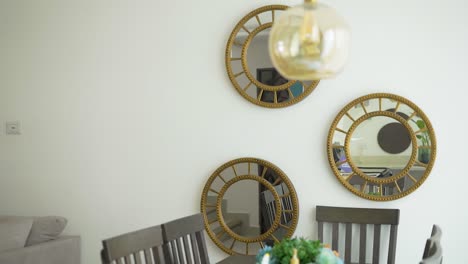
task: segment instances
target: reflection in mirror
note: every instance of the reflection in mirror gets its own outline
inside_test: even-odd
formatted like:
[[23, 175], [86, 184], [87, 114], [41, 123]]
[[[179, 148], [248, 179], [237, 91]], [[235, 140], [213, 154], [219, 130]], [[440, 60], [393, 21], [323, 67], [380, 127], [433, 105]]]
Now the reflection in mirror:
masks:
[[[247, 51], [247, 62], [250, 74], [258, 81], [263, 84], [271, 86], [278, 86], [286, 84], [290, 81], [280, 75], [273, 65], [270, 58], [268, 50], [268, 44], [270, 29], [270, 27], [259, 32], [251, 41]], [[302, 82], [296, 81], [288, 89], [284, 89], [277, 91], [277, 102], [284, 102], [288, 101], [304, 92], [304, 86]], [[250, 96], [254, 98], [260, 98], [261, 101], [270, 103], [274, 103], [274, 91], [262, 91], [261, 87], [256, 86], [256, 89], [250, 89], [247, 91]], [[310, 82], [303, 83], [310, 85]], [[290, 91], [292, 95], [291, 97], [289, 91]]]
[[[266, 186], [257, 181], [251, 180], [242, 180], [235, 183], [229, 187], [223, 197], [222, 210], [224, 220], [232, 230], [240, 236], [249, 237], [255, 237], [268, 231], [273, 225], [275, 218], [275, 214], [276, 202], [272, 193]], [[281, 198], [281, 207], [287, 210], [292, 210], [292, 205], [291, 198], [284, 195], [289, 193], [289, 189], [279, 176], [273, 170], [257, 164], [251, 164], [249, 173], [248, 163], [240, 163], [235, 165], [235, 172], [231, 167], [224, 170], [221, 174], [225, 180], [232, 179], [238, 175], [248, 175], [252, 172], [258, 172], [258, 175], [262, 175], [265, 180], [269, 182], [280, 196], [286, 196]], [[282, 225], [290, 226], [292, 219], [292, 212], [283, 212], [281, 222]], [[280, 229], [275, 232], [277, 238], [285, 237], [284, 229]], [[273, 244], [272, 240], [265, 240], [265, 244]], [[217, 184], [222, 184], [218, 181]]]
[[[222, 211], [224, 220], [232, 230], [237, 234], [244, 237], [256, 237], [268, 231], [273, 225], [275, 218], [275, 212], [276, 202], [272, 193], [265, 185], [253, 180], [243, 180], [236, 183], [229, 187], [223, 198]], [[280, 183], [274, 186], [276, 192], [281, 196], [289, 192], [285, 183]], [[285, 212], [281, 215], [281, 224], [286, 225], [290, 225], [292, 220], [292, 214]], [[288, 210], [292, 210], [292, 205], [290, 197], [285, 197], [281, 199], [282, 207]], [[278, 229], [274, 235], [278, 238], [285, 237], [284, 229]], [[271, 244], [275, 241], [265, 240], [265, 244]]]
[[[392, 118], [384, 116], [377, 116], [367, 119], [357, 126], [352, 134], [350, 144], [350, 156], [354, 163], [366, 174], [373, 177], [386, 177], [394, 175], [391, 169], [403, 169], [409, 161], [411, 156], [411, 138], [409, 132], [403, 125]], [[389, 148], [391, 150], [399, 150], [395, 153], [388, 153]], [[396, 125], [396, 129], [391, 126]]]
[[[280, 197], [281, 207], [283, 210], [280, 221], [281, 225], [290, 227], [293, 222], [293, 207], [289, 189], [281, 177], [271, 169], [266, 168], [263, 166], [259, 166], [259, 175], [264, 175], [264, 179], [268, 181], [274, 188], [276, 192]], [[275, 220], [275, 201], [272, 192], [263, 186], [260, 186], [259, 190], [261, 203], [261, 233], [267, 232], [272, 226]], [[279, 239], [285, 237], [287, 229], [281, 228], [274, 232], [274, 236]], [[271, 245], [275, 242], [272, 239], [264, 241], [268, 244]]]
[[222, 212], [224, 220], [231, 229], [231, 230], [241, 236], [248, 237], [256, 237], [261, 234], [260, 231], [260, 218], [259, 213], [260, 203], [258, 190], [260, 187], [261, 183], [253, 180], [242, 180], [232, 185], [223, 196]]
[[[376, 183], [368, 182], [363, 189], [364, 183], [365, 185], [365, 180], [361, 178], [357, 177], [353, 177], [353, 178], [349, 180], [349, 184], [351, 184], [355, 190], [364, 194], [375, 196], [375, 197], [397, 195], [402, 192], [407, 191], [416, 183], [408, 177], [404, 177], [399, 179], [394, 182], [386, 183]], [[420, 175], [415, 174], [416, 177], [420, 178], [422, 174], [424, 172], [422, 171], [419, 172]]]
[[260, 244], [256, 243], [250, 243], [246, 245], [247, 244], [237, 242], [235, 239], [228, 237], [222, 242], [224, 247], [229, 249], [233, 251], [234, 252], [239, 252], [235, 254], [237, 254], [241, 252], [245, 253], [246, 252], [250, 253], [245, 255], [250, 255], [258, 253], [258, 251], [262, 248]]
[[407, 150], [411, 143], [411, 138], [408, 130], [401, 123], [395, 122], [389, 122], [380, 129], [377, 136], [377, 141], [381, 149], [387, 153], [392, 154], [398, 154], [403, 152]]
[[328, 156], [330, 164], [338, 178], [349, 190], [358, 195], [371, 200], [389, 200], [401, 198], [415, 190], [429, 175], [435, 159], [435, 138], [431, 124], [422, 111], [415, 105], [406, 99], [396, 95], [388, 94], [372, 94], [357, 99], [348, 104], [335, 119], [330, 130], [328, 144]]
[[280, 75], [271, 62], [268, 50], [268, 41], [271, 27], [275, 16], [279, 16], [288, 6], [276, 5], [259, 8], [250, 13], [242, 19], [233, 31], [229, 40], [226, 53], [226, 64], [229, 76], [235, 87], [241, 95], [250, 101], [258, 105], [266, 107], [283, 107], [291, 105], [298, 102], [313, 91], [320, 81], [290, 81]]
[[[270, 27], [261, 31], [251, 40], [250, 44], [247, 49], [247, 62], [250, 74], [253, 76], [257, 76], [257, 69], [272, 68], [272, 64], [269, 55], [267, 47], [270, 30]], [[247, 33], [245, 33], [246, 38], [247, 37]], [[269, 84], [268, 82], [264, 84]]]
[[431, 161], [432, 145], [430, 131], [427, 126], [425, 122], [420, 116], [416, 116], [416, 117], [410, 120], [413, 125], [417, 130], [416, 134], [418, 145], [418, 161], [423, 164], [427, 164]]
[[202, 211], [205, 216], [208, 233], [215, 243], [228, 253], [255, 254], [261, 246], [273, 245], [275, 241], [291, 236], [297, 224], [297, 216], [298, 210], [296, 194], [289, 180], [281, 170], [272, 164], [262, 160], [249, 158], [243, 158], [226, 163], [213, 173], [205, 186], [202, 198]]

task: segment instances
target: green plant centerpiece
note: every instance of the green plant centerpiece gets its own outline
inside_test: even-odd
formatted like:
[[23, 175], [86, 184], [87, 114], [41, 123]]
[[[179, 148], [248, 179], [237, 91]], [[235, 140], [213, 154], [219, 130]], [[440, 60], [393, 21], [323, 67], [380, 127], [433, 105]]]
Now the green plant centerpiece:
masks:
[[267, 246], [259, 251], [256, 257], [257, 264], [291, 264], [294, 254], [297, 253], [297, 258], [301, 264], [313, 263], [318, 264], [343, 264], [343, 261], [338, 256], [338, 254], [327, 247], [317, 240], [311, 240], [303, 238], [285, 238], [271, 247]]

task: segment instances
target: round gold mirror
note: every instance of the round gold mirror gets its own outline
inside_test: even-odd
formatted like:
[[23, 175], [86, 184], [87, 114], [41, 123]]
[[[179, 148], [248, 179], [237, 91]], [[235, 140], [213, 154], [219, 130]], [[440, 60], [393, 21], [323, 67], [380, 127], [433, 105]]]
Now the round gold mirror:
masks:
[[204, 217], [206, 230], [211, 239], [224, 251], [229, 254], [255, 255], [260, 249], [284, 238], [292, 236], [297, 225], [298, 217], [298, 202], [295, 190], [285, 173], [272, 163], [264, 160], [253, 158], [240, 158], [226, 163], [217, 169], [208, 180], [204, 188], [201, 201], [201, 210]]
[[268, 51], [268, 42], [270, 30], [275, 19], [288, 7], [283, 5], [270, 5], [256, 9], [245, 16], [236, 26], [232, 32], [228, 41], [226, 49], [226, 67], [230, 79], [237, 91], [245, 98], [253, 103], [264, 107], [277, 108], [289, 106], [300, 101], [310, 94], [314, 89], [318, 85], [319, 81], [301, 81], [287, 80], [278, 73], [271, 62]]
[[401, 198], [409, 194], [419, 187], [429, 175], [434, 164], [436, 153], [436, 141], [433, 128], [427, 116], [412, 102], [402, 97], [392, 94], [378, 93], [361, 97], [346, 105], [334, 120], [329, 132], [327, 144], [328, 158], [333, 171], [341, 183], [353, 193], [370, 200], [387, 201]]

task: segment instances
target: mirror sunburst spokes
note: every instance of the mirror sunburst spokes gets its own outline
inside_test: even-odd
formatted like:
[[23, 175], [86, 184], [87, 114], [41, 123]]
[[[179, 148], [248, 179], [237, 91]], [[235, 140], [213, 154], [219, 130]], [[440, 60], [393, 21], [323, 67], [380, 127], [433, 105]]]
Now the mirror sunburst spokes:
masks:
[[232, 254], [255, 254], [267, 244], [279, 241], [284, 237], [291, 237], [297, 225], [298, 217], [298, 205], [297, 196], [293, 186], [285, 174], [277, 167], [271, 163], [264, 160], [253, 158], [239, 158], [224, 164], [215, 171], [208, 180], [203, 191], [201, 203], [201, 210], [204, 216], [207, 233], [217, 246], [227, 253]]
[[286, 10], [289, 6], [279, 5], [267, 5], [254, 10], [242, 18], [235, 27], [230, 36], [227, 44], [225, 58], [226, 67], [230, 80], [238, 92], [247, 100], [257, 105], [270, 108], [278, 108], [292, 105], [302, 100], [312, 92], [320, 81], [313, 81], [307, 82], [291, 80], [287, 80], [280, 75], [274, 68], [268, 54], [268, 35], [274, 21], [278, 14]]
[[346, 105], [335, 119], [330, 129], [327, 142], [327, 150], [329, 162], [335, 175], [345, 187], [354, 193], [366, 199], [384, 201], [397, 199], [407, 195], [419, 187], [428, 176], [434, 164], [436, 152], [436, 142], [432, 125], [426, 116], [415, 104], [404, 98], [393, 94], [379, 93], [361, 97]]

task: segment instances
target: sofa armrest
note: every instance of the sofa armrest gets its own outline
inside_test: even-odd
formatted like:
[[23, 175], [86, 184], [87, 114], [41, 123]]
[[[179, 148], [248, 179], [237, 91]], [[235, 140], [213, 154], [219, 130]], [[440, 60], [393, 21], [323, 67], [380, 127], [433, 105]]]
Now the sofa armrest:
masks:
[[5, 264], [81, 264], [81, 240], [79, 236], [62, 236], [57, 239], [34, 245], [28, 247], [0, 252], [0, 263]]

